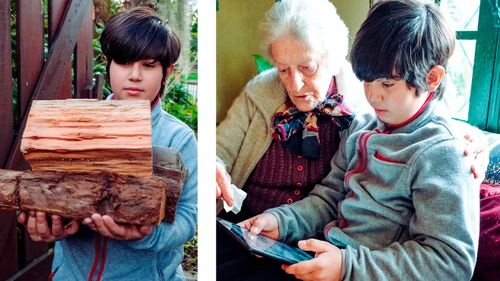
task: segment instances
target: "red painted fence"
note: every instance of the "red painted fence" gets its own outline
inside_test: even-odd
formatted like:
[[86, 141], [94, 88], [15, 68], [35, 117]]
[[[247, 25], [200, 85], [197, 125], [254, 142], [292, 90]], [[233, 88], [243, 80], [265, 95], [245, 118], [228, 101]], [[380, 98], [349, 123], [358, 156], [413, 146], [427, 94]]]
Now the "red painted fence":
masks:
[[[0, 0], [0, 165], [3, 169], [24, 170], [29, 168], [19, 151], [19, 145], [32, 99], [40, 99], [95, 98], [98, 92], [94, 86], [92, 76], [93, 50], [92, 43], [93, 29], [91, 0], [48, 0], [48, 9], [43, 9], [41, 1], [33, 1], [17, 0], [16, 4], [8, 0]], [[15, 212], [0, 211], [0, 280], [47, 280], [53, 253], [48, 244], [32, 242], [24, 232], [24, 227], [16, 225]], [[11, 29], [14, 22], [11, 16], [11, 7], [16, 7], [15, 22], [16, 38], [11, 41]], [[48, 28], [44, 29], [44, 10], [47, 12]], [[13, 78], [14, 60], [18, 76]], [[13, 58], [13, 44], [17, 55]], [[13, 97], [15, 88], [17, 88], [17, 96]], [[48, 37], [48, 42], [44, 42], [44, 37]], [[17, 78], [17, 85], [12, 84]]]

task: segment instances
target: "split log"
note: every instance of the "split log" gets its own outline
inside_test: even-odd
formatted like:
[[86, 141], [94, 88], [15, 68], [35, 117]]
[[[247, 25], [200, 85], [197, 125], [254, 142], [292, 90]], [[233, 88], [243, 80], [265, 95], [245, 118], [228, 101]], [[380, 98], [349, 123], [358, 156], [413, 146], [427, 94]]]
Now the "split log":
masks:
[[16, 171], [1, 170], [0, 177], [0, 209], [13, 210], [18, 208], [18, 198], [17, 179], [17, 175], [20, 173]]
[[90, 177], [88, 173], [66, 173], [46, 171], [18, 171], [0, 170], [0, 206], [5, 209], [17, 209], [25, 211], [32, 210], [42, 211], [67, 218], [78, 219], [89, 217], [94, 213], [111, 216], [116, 222], [134, 224], [150, 225], [159, 223], [165, 218], [166, 187], [165, 180], [155, 176], [147, 177], [136, 177], [105, 173], [92, 174]]
[[103, 101], [84, 99], [69, 99], [67, 100], [37, 100], [33, 101], [21, 143], [21, 149], [25, 158], [30, 164], [33, 170], [42, 170], [64, 172], [105, 172], [136, 176], [152, 176], [151, 125], [150, 106], [147, 100], [113, 100]]
[[0, 170], [0, 209], [29, 211], [33, 210], [56, 214], [66, 218], [82, 219], [96, 213], [110, 215], [116, 222], [132, 224], [157, 224], [163, 219], [170, 223], [174, 222], [176, 207], [182, 191], [182, 187], [188, 173], [183, 164], [180, 156], [176, 150], [160, 147], [153, 147], [154, 175], [149, 177], [136, 177], [106, 173], [91, 174], [87, 173], [67, 173], [48, 171], [24, 171]]
[[167, 191], [166, 194], [165, 220], [170, 223], [173, 223], [178, 201], [181, 195], [183, 184], [188, 175], [188, 171], [184, 166], [181, 158], [179, 154], [176, 150], [168, 148], [153, 146], [153, 172], [155, 176], [162, 178], [165, 182]]

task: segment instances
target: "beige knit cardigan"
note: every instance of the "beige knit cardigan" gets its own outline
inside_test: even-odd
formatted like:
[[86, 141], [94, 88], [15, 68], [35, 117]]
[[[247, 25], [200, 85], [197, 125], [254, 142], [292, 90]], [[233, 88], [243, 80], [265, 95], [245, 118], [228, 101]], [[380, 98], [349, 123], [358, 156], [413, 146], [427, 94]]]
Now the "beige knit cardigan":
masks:
[[[252, 79], [245, 87], [241, 94], [237, 97], [228, 111], [226, 118], [217, 126], [217, 160], [224, 164], [231, 177], [232, 183], [241, 189], [258, 162], [269, 148], [272, 141], [271, 119], [279, 107], [285, 102], [286, 94], [284, 87], [279, 79], [277, 70], [273, 68], [260, 74]], [[353, 74], [350, 64], [345, 62], [339, 74], [335, 75], [339, 93], [343, 94], [348, 104], [357, 111], [367, 110], [367, 105], [360, 82]]]

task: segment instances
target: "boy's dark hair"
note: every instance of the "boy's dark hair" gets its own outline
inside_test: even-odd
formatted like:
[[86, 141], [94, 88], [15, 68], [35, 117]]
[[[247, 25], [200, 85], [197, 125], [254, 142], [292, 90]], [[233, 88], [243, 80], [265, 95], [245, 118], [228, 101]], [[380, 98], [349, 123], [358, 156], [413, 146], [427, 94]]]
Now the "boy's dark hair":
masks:
[[[109, 71], [110, 65], [113, 60], [119, 64], [123, 64], [144, 59], [153, 59], [161, 63], [163, 73], [162, 82], [166, 77], [168, 67], [174, 63], [178, 59], [181, 47], [180, 42], [176, 34], [172, 31], [168, 25], [164, 23], [156, 12], [150, 8], [138, 7], [130, 10], [118, 13], [112, 16], [107, 23], [101, 35], [100, 40], [102, 51], [107, 59], [107, 63], [106, 67], [108, 80], [109, 80]], [[165, 85], [161, 84], [160, 93], [163, 93]]]
[[[436, 6], [432, 3], [426, 3], [414, 0], [389, 0], [379, 2], [370, 9], [368, 16], [357, 33], [350, 54], [353, 69], [358, 79], [369, 82], [381, 78], [391, 78], [398, 76], [411, 86], [415, 87], [418, 96], [422, 91], [428, 90], [426, 79], [428, 71], [437, 64], [446, 68], [446, 64], [455, 47], [455, 35]], [[434, 93], [434, 98], [441, 98], [445, 87], [445, 77]]]

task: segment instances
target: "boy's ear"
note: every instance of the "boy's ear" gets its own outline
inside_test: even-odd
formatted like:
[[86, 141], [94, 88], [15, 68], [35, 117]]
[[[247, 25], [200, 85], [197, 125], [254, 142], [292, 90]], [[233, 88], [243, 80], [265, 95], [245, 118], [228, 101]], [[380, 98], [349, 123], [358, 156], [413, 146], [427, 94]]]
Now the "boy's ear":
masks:
[[165, 84], [168, 80], [168, 79], [173, 72], [174, 68], [174, 64], [171, 64], [167, 69], [167, 76], [166, 74], [165, 78], [163, 82], [163, 85], [165, 85]]
[[442, 65], [437, 65], [432, 68], [431, 68], [427, 74], [426, 80], [429, 87], [429, 91], [435, 91], [439, 86], [445, 74], [445, 69]]

